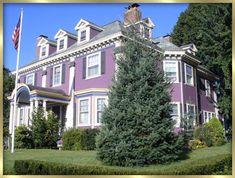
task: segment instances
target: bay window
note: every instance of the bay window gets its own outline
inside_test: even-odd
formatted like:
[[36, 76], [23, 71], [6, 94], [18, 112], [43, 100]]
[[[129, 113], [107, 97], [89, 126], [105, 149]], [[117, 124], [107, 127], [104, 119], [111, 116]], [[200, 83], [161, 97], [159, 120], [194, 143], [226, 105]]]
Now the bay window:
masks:
[[193, 85], [193, 67], [187, 64], [185, 66], [185, 78], [186, 84]]
[[87, 99], [83, 99], [85, 100], [80, 100], [80, 107], [79, 109], [80, 111], [79, 124], [83, 125], [87, 125], [89, 122], [89, 100]]
[[178, 62], [176, 61], [164, 61], [163, 65], [164, 69], [164, 73], [167, 78], [168, 78], [170, 82], [178, 82]]
[[102, 123], [101, 122], [102, 112], [104, 111], [105, 105], [105, 98], [98, 98], [97, 101], [97, 112], [96, 117], [97, 115], [96, 122], [98, 124]]

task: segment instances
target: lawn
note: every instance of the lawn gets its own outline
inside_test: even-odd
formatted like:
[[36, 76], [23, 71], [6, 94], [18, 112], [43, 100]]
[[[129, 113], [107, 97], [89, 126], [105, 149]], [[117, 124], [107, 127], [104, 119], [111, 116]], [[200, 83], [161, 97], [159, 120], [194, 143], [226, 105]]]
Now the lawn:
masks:
[[[13, 155], [8, 150], [4, 152], [3, 158], [4, 160], [4, 175], [8, 174], [15, 174], [13, 168], [14, 164], [14, 160], [27, 160], [25, 159], [38, 160], [52, 162], [67, 163], [76, 164], [91, 165], [102, 166], [102, 163], [96, 159], [96, 151], [64, 151], [44, 149], [32, 149], [28, 150], [24, 149], [21, 150], [17, 149]], [[176, 166], [180, 166], [190, 164], [194, 161], [202, 159], [207, 159], [207, 158], [219, 155], [230, 154], [231, 152], [231, 143], [228, 143], [222, 146], [213, 147], [195, 150], [188, 154], [189, 158], [185, 160], [183, 160], [169, 164], [163, 165], [153, 165], [145, 167], [137, 168], [130, 168], [133, 169], [147, 171], [152, 171], [168, 169], [175, 168]], [[131, 169], [129, 168], [119, 168], [122, 169]]]

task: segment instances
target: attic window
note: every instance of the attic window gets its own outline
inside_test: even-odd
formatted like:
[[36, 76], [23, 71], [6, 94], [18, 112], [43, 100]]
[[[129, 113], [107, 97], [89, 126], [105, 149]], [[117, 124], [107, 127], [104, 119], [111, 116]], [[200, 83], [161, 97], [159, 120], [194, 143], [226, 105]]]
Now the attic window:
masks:
[[63, 39], [59, 41], [59, 50], [64, 49], [64, 39]]
[[149, 38], [150, 36], [150, 29], [145, 27], [144, 30], [144, 36], [145, 38]]
[[41, 57], [47, 56], [46, 55], [46, 46], [42, 47], [41, 48]]
[[84, 41], [85, 39], [86, 41], [86, 30], [82, 31], [81, 30], [80, 42]]

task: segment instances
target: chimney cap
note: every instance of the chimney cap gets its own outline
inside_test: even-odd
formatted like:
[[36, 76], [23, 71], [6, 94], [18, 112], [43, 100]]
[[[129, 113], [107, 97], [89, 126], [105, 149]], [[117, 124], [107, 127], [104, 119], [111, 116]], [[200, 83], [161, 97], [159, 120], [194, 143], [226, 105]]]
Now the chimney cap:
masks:
[[129, 10], [130, 9], [135, 7], [139, 7], [140, 5], [138, 3], [134, 3], [125, 8]]
[[48, 38], [47, 36], [43, 35], [39, 35], [39, 37]]

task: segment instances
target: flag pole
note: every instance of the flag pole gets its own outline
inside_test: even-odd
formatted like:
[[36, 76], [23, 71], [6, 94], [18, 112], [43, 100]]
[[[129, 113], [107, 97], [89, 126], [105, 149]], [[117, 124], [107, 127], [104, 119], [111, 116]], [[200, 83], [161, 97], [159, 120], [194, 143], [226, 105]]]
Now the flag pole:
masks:
[[17, 120], [17, 96], [18, 80], [18, 76], [19, 60], [20, 52], [21, 36], [22, 27], [23, 15], [23, 8], [21, 8], [20, 25], [19, 35], [19, 39], [17, 51], [17, 58], [16, 69], [15, 82], [15, 86], [14, 103], [14, 112], [12, 120], [13, 124], [12, 125], [12, 140], [11, 153], [14, 153], [14, 149], [15, 133], [15, 120]]

